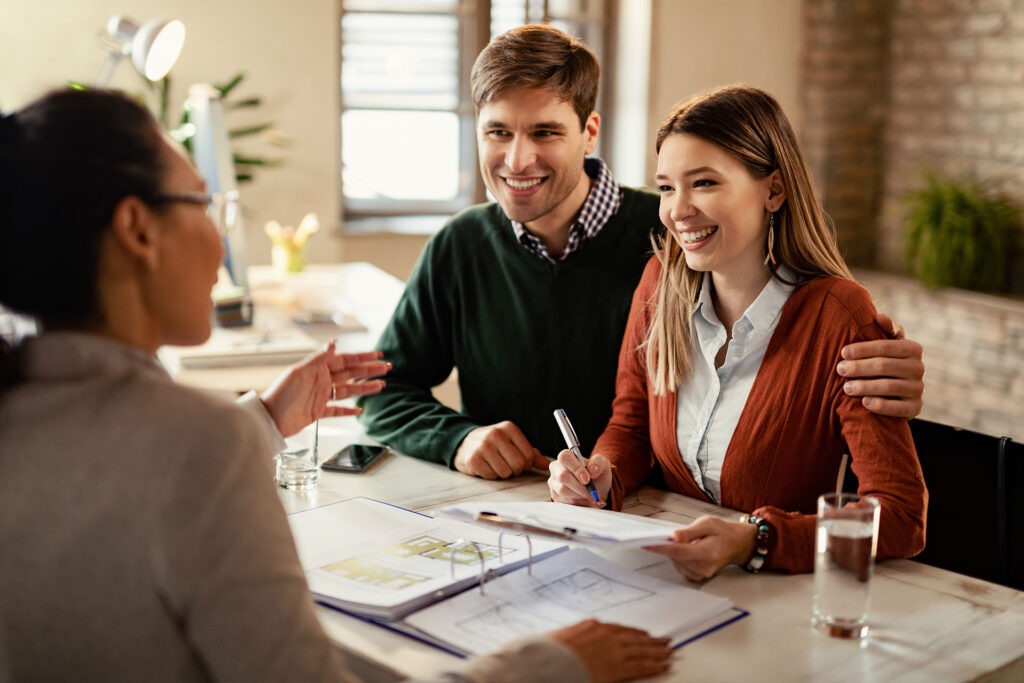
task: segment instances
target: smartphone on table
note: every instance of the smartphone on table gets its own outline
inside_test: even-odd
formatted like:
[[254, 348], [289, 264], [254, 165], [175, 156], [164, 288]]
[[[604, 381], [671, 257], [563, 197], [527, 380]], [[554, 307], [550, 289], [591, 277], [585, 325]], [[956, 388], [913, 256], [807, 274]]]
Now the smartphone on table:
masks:
[[324, 470], [348, 472], [363, 472], [389, 450], [386, 446], [382, 446], [366, 444], [349, 444], [322, 462], [321, 466]]

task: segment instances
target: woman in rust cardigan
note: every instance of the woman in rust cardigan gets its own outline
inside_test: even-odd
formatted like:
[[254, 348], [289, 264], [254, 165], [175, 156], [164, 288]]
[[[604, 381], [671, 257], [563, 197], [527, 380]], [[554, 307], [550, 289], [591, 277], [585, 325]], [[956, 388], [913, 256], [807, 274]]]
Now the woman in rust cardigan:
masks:
[[692, 580], [710, 577], [729, 564], [804, 573], [813, 569], [816, 496], [834, 488], [845, 452], [850, 454], [861, 494], [878, 497], [882, 509], [878, 545], [878, 559], [913, 556], [924, 547], [927, 492], [906, 419], [875, 415], [843, 390], [843, 379], [831, 371], [847, 343], [885, 338], [869, 294], [851, 278], [814, 191], [793, 130], [777, 102], [765, 92], [749, 87], [728, 87], [700, 95], [675, 109], [657, 135], [660, 217], [669, 235], [658, 245], [635, 294], [620, 356], [612, 418], [585, 469], [565, 450], [551, 468], [549, 483], [553, 499], [579, 505], [594, 505], [584, 484], [592, 479], [604, 504], [621, 510], [624, 494], [643, 486], [656, 463], [671, 490], [745, 512], [738, 523], [705, 516], [675, 533], [675, 543], [653, 549], [670, 556], [682, 573]]

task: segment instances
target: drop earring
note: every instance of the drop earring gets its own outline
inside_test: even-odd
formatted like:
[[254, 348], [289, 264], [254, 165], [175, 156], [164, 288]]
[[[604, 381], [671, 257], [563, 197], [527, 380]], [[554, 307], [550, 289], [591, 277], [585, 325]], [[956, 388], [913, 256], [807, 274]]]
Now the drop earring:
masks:
[[769, 217], [769, 226], [767, 242], [767, 253], [763, 263], [766, 265], [771, 261], [772, 265], [775, 266], [776, 262], [773, 252], [774, 242], [774, 212], [770, 212]]

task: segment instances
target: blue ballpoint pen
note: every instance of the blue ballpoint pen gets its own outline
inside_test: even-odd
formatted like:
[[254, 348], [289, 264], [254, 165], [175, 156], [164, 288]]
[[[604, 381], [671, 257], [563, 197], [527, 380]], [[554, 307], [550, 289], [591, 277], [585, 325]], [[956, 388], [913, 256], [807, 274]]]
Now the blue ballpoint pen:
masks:
[[[563, 409], [555, 409], [554, 416], [565, 440], [568, 448], [575, 456], [581, 465], [586, 466], [586, 461], [581, 453], [579, 441], [574, 429], [567, 415]], [[592, 481], [588, 481], [586, 486], [591, 496], [595, 502], [600, 503], [600, 497], [596, 488]]]

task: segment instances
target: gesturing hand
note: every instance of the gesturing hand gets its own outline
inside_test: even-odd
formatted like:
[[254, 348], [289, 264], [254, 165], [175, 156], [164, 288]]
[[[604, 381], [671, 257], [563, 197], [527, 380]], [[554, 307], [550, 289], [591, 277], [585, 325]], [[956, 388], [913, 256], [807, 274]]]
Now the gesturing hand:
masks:
[[383, 360], [380, 351], [357, 353], [338, 353], [332, 340], [324, 349], [288, 368], [260, 397], [282, 435], [286, 437], [296, 433], [307, 425], [320, 418], [360, 414], [361, 409], [330, 404], [332, 400], [378, 393], [384, 388], [385, 382], [381, 380], [361, 381], [385, 375], [391, 368], [391, 364]]

